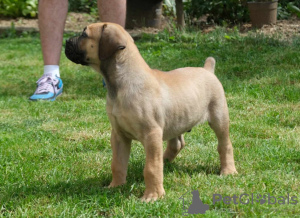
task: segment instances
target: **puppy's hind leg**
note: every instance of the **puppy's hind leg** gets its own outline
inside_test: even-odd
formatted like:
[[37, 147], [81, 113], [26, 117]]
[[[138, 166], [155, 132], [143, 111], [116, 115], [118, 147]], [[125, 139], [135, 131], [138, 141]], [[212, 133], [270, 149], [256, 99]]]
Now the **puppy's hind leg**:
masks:
[[170, 162], [174, 160], [177, 155], [180, 151], [185, 146], [185, 142], [184, 139], [183, 134], [179, 136], [168, 141], [166, 150], [165, 150], [163, 158], [165, 159], [163, 160], [169, 160]]
[[237, 172], [235, 166], [233, 153], [233, 149], [231, 141], [229, 135], [229, 120], [228, 109], [225, 100], [225, 107], [222, 108], [222, 110], [216, 110], [216, 108], [212, 109], [210, 115], [210, 120], [209, 124], [210, 126], [214, 131], [215, 132], [218, 139], [218, 152], [220, 157], [221, 167], [221, 175], [225, 175], [238, 173]]

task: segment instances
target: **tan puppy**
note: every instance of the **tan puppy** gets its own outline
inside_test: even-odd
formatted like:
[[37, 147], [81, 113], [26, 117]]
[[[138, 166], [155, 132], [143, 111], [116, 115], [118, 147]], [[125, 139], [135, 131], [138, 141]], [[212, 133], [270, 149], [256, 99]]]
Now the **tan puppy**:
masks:
[[[126, 180], [128, 162], [132, 140], [138, 140], [143, 144], [146, 155], [146, 162], [144, 170], [144, 174], [146, 189], [142, 200], [147, 201], [155, 200], [165, 194], [163, 186], [163, 159], [173, 160], [185, 144], [182, 134], [188, 131], [196, 125], [208, 121], [210, 126], [215, 132], [218, 139], [218, 149], [221, 165], [221, 175], [236, 173], [233, 155], [233, 150], [229, 135], [229, 118], [227, 105], [222, 85], [214, 74], [215, 62], [214, 58], [208, 58], [205, 62], [204, 68], [182, 68], [167, 72], [151, 69], [141, 56], [132, 38], [121, 26], [111, 23], [97, 23], [87, 26], [81, 35], [67, 40], [65, 54], [71, 61], [84, 65], [89, 65], [102, 74], [107, 85], [108, 92], [106, 109], [112, 126], [111, 139], [111, 144], [113, 152], [112, 165], [112, 181], [108, 187], [113, 187], [124, 184]], [[166, 150], [163, 154], [163, 139], [168, 141]]]

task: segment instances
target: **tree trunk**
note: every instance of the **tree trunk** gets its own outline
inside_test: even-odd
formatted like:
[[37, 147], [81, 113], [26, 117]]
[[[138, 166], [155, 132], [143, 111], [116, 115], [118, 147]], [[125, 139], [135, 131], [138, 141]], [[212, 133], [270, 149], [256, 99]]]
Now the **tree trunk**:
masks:
[[176, 0], [176, 7], [177, 23], [177, 27], [180, 29], [184, 28], [185, 24], [184, 15], [184, 11], [183, 0]]
[[162, 4], [163, 0], [127, 0], [127, 13], [126, 24], [126, 28], [131, 29], [137, 27], [149, 27], [160, 28], [161, 26]]

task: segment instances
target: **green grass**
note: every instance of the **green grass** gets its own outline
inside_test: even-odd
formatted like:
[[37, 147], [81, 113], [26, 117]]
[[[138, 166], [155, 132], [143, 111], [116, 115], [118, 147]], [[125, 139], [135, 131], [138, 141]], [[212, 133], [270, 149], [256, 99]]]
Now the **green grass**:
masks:
[[[152, 68], [167, 70], [187, 66], [202, 66], [206, 57], [213, 56], [217, 60], [216, 73], [225, 88], [231, 119], [231, 133], [238, 175], [223, 177], [219, 176], [219, 163], [216, 137], [207, 124], [194, 128], [191, 133], [185, 134], [187, 145], [174, 162], [165, 164], [164, 177], [165, 198], [149, 205], [139, 201], [145, 187], [142, 173], [145, 159], [142, 144], [135, 142], [132, 148], [129, 166], [127, 184], [118, 188], [106, 189], [111, 179], [110, 165], [112, 154], [110, 147], [110, 126], [105, 110], [105, 102], [106, 90], [102, 88], [101, 77], [89, 68], [73, 64], [62, 53], [61, 64], [61, 74], [64, 84], [64, 94], [54, 102], [29, 102], [28, 97], [35, 91], [35, 82], [41, 75], [43, 66], [38, 36], [28, 36], [21, 38], [1, 38], [0, 43], [0, 198], [0, 216], [9, 217], [78, 217], [106, 216], [127, 217], [165, 217], [181, 217], [183, 212], [182, 203], [179, 197], [188, 191], [195, 189], [199, 190], [201, 200], [211, 207], [204, 216], [209, 217], [298, 217], [300, 213], [300, 57], [300, 36], [285, 40], [253, 34], [243, 37], [236, 31], [227, 32], [222, 29], [218, 29], [213, 32], [205, 35], [198, 33], [171, 33], [165, 32], [155, 36], [146, 35], [136, 42], [143, 56]], [[275, 197], [290, 195], [297, 197], [298, 204], [273, 205], [256, 203], [248, 205], [218, 202], [213, 206], [213, 193], [225, 196], [240, 195], [244, 193], [270, 194]], [[190, 205], [192, 196], [188, 193], [185, 202], [185, 209]]]

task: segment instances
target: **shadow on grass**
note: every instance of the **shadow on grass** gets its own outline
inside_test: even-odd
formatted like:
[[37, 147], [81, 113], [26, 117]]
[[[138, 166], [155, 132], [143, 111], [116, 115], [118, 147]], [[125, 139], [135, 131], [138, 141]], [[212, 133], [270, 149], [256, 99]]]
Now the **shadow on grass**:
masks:
[[[67, 181], [61, 181], [54, 183], [48, 183], [36, 181], [30, 184], [16, 186], [8, 189], [4, 193], [1, 200], [4, 204], [5, 211], [13, 211], [20, 206], [29, 204], [27, 202], [37, 201], [37, 199], [46, 197], [49, 204], [53, 203], [67, 201], [74, 199], [80, 199], [81, 202], [90, 199], [96, 199], [99, 204], [103, 203], [106, 207], [109, 204], [116, 204], [113, 202], [118, 202], [118, 199], [127, 199], [133, 195], [139, 198], [142, 197], [144, 190], [144, 183], [143, 172], [144, 162], [138, 161], [138, 164], [134, 161], [129, 164], [127, 183], [122, 186], [114, 188], [107, 188], [111, 180], [111, 171], [101, 175], [101, 177], [97, 177]], [[179, 171], [190, 176], [204, 172], [208, 175], [211, 171], [214, 175], [219, 170], [217, 166], [200, 166], [192, 167], [171, 163], [166, 163], [164, 169], [164, 174], [167, 175], [174, 171]]]
[[[80, 201], [86, 201], [96, 198], [99, 204], [103, 203], [106, 205], [111, 203], [113, 199], [124, 198], [122, 197], [128, 198], [131, 193], [127, 190], [131, 190], [129, 186], [122, 186], [119, 188], [110, 189], [106, 188], [109, 183], [108, 174], [105, 179], [97, 177], [82, 180], [68, 181], [64, 181], [58, 182], [54, 184], [47, 184], [35, 183], [28, 185], [20, 186], [9, 191], [2, 197], [1, 202], [3, 204], [1, 213], [12, 212], [23, 205], [27, 205], [28, 202], [39, 201], [38, 199], [47, 198], [47, 204], [56, 204], [59, 202], [63, 202], [72, 201], [75, 199], [80, 199]], [[121, 192], [122, 196], [119, 196]]]
[[181, 174], [187, 174], [191, 176], [194, 174], [199, 174], [203, 173], [207, 175], [211, 174], [214, 175], [220, 175], [220, 166], [216, 165], [209, 164], [209, 163], [205, 165], [201, 165], [199, 164], [191, 166], [192, 165], [184, 165], [173, 162], [166, 161], [164, 164], [164, 171], [165, 175], [171, 174], [175, 172], [173, 171], [177, 171]]

